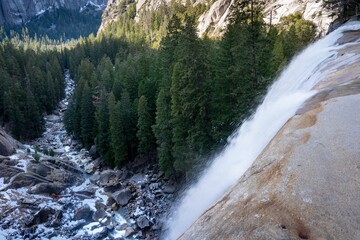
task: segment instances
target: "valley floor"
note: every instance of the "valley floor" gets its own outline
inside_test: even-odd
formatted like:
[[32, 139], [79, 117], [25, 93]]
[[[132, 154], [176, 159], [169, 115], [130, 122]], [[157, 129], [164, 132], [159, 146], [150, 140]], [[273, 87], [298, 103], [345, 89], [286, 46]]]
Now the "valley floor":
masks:
[[130, 165], [119, 169], [113, 170], [106, 167], [94, 151], [90, 151], [91, 155], [66, 133], [63, 122], [63, 116], [75, 86], [73, 81], [66, 72], [66, 98], [59, 104], [59, 108], [51, 115], [45, 117], [46, 130], [42, 137], [19, 149], [11, 157], [0, 157], [0, 239], [115, 239], [119, 238], [142, 239], [155, 239], [159, 237], [162, 225], [161, 218], [170, 204], [175, 190], [174, 183], [164, 177], [158, 166], [139, 159]]

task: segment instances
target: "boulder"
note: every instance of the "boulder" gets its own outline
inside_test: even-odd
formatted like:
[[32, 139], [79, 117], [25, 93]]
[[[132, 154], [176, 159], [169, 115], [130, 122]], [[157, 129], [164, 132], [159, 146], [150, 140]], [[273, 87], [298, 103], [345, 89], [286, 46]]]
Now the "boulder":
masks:
[[15, 153], [16, 152], [17, 144], [16, 140], [15, 140], [3, 130], [1, 128], [0, 131], [0, 155], [5, 156], [9, 156]]
[[6, 160], [7, 160], [11, 159], [7, 156], [4, 156], [0, 155], [0, 163], [1, 163]]
[[127, 227], [125, 230], [124, 238], [125, 236], [125, 238], [130, 237], [134, 234], [135, 234], [135, 230], [131, 227]]
[[52, 220], [50, 221], [49, 226], [52, 227], [56, 228], [57, 227], [61, 226], [61, 222], [63, 217], [63, 213], [62, 210], [57, 210], [54, 215]]
[[163, 192], [167, 194], [172, 194], [174, 193], [176, 189], [174, 185], [173, 185], [168, 184], [163, 187]]
[[118, 183], [114, 182], [115, 183], [112, 183], [106, 186], [104, 186], [104, 191], [107, 192], [112, 193], [110, 192], [115, 192], [122, 188], [122, 185], [119, 181]]
[[86, 165], [84, 169], [86, 173], [90, 174], [94, 173], [96, 169], [93, 167], [95, 167], [94, 163], [90, 163]]
[[99, 181], [98, 181], [100, 186], [104, 187], [109, 186], [111, 186], [115, 184], [119, 183], [119, 177], [121, 173], [120, 171], [116, 170], [105, 170], [100, 174]]
[[130, 181], [133, 185], [140, 186], [141, 186], [148, 182], [148, 178], [143, 174], [138, 174], [134, 175], [133, 177], [131, 177]]
[[137, 226], [141, 229], [144, 229], [150, 226], [150, 223], [147, 217], [143, 215], [141, 215], [141, 216], [137, 218], [136, 222]]
[[95, 145], [91, 146], [91, 147], [89, 151], [89, 154], [94, 160], [100, 157], [100, 155], [98, 154], [96, 145]]
[[98, 173], [94, 174], [89, 178], [89, 179], [91, 183], [96, 184], [97, 184], [100, 178], [100, 174], [96, 174]]
[[40, 224], [45, 223], [56, 213], [56, 209], [55, 211], [54, 209], [47, 207], [40, 209], [33, 217], [29, 219], [29, 221], [24, 224], [28, 227], [32, 227], [32, 226]]
[[61, 121], [61, 117], [57, 115], [49, 115], [45, 117], [48, 122], [55, 123], [60, 123]]
[[131, 191], [127, 188], [120, 190], [112, 194], [112, 198], [121, 206], [127, 205], [129, 201], [132, 197]]
[[33, 194], [45, 194], [50, 196], [54, 194], [58, 195], [63, 191], [65, 190], [66, 186], [67, 185], [56, 183], [40, 183], [36, 185], [29, 190], [28, 193]]
[[97, 228], [96, 231], [97, 233], [91, 236], [91, 239], [103, 239], [107, 237], [108, 233], [108, 228], [104, 226], [102, 228], [101, 226], [98, 230]]
[[27, 173], [19, 173], [21, 174], [17, 174], [13, 179], [11, 183], [8, 187], [10, 189], [15, 189], [24, 187], [28, 187], [33, 186], [40, 183], [49, 183], [49, 181], [43, 178]]
[[32, 172], [33, 173], [41, 176], [44, 177], [48, 176], [51, 172], [52, 169], [48, 166], [42, 163], [38, 163], [32, 162], [34, 163], [29, 164], [27, 168], [28, 172]]
[[10, 179], [14, 176], [20, 173], [24, 172], [24, 171], [18, 168], [10, 166], [4, 164], [0, 164], [0, 178], [4, 178], [4, 182], [5, 184], [9, 183]]
[[87, 204], [79, 208], [75, 211], [74, 218], [72, 219], [76, 220], [80, 220], [82, 219], [87, 221], [91, 221], [92, 219], [93, 212]]

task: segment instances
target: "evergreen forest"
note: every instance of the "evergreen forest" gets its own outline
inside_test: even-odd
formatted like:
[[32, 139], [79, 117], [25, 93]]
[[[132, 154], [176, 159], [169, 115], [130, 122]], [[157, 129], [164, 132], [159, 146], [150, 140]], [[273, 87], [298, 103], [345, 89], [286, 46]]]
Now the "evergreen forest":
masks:
[[198, 16], [207, 9], [205, 5], [189, 6], [174, 3], [162, 6], [157, 10], [142, 12], [143, 17], [150, 20], [136, 22], [133, 3], [123, 2], [128, 6], [117, 22], [111, 24], [100, 34], [65, 43], [44, 38], [30, 38], [26, 31], [10, 38], [4, 37], [0, 47], [0, 121], [17, 139], [31, 139], [40, 136], [43, 128], [42, 117], [44, 113], [50, 113], [64, 94], [64, 70], [68, 69], [77, 86], [65, 116], [66, 129], [88, 149], [95, 144], [99, 153], [110, 167], [119, 167], [139, 157], [157, 161], [167, 176], [188, 177], [213, 154], [227, 143], [227, 139], [242, 122], [251, 115], [254, 108], [262, 99], [264, 93], [289, 60], [316, 37], [315, 24], [305, 20], [299, 12], [283, 18], [278, 25], [264, 24], [262, 13], [264, 2], [243, 0], [236, 3], [227, 29], [221, 39], [211, 39], [206, 36], [198, 37], [195, 23]]

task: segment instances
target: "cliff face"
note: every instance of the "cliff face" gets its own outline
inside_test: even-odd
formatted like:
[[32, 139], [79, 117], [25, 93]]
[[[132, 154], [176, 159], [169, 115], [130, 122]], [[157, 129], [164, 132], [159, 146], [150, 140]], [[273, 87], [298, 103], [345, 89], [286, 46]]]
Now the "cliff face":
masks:
[[[270, 0], [266, 2], [264, 17], [265, 22], [275, 24], [279, 22], [281, 17], [297, 12], [301, 12], [306, 20], [311, 20], [316, 24], [318, 28], [317, 30], [320, 35], [325, 35], [331, 23], [334, 19], [328, 15], [331, 14], [322, 7], [323, 1], [321, 0]], [[210, 9], [199, 18], [198, 31], [200, 36], [207, 33], [211, 36], [217, 36], [223, 34], [227, 24], [227, 20], [231, 11], [231, 6], [235, 0], [218, 0], [213, 3]]]
[[78, 1], [70, 0], [0, 0], [0, 23], [1, 25], [5, 24], [14, 25], [26, 23], [32, 17], [40, 15], [48, 10], [53, 9], [62, 8], [81, 11], [86, 6], [92, 5], [100, 10], [104, 9], [107, 3], [107, 0], [76, 0]]
[[[268, 23], [272, 22], [274, 24], [278, 23], [281, 17], [300, 11], [303, 15], [305, 19], [313, 21], [318, 27], [317, 32], [322, 35], [326, 34], [331, 23], [334, 19], [329, 16], [329, 12], [322, 7], [323, 0], [272, 0], [267, 1], [264, 13], [264, 20]], [[213, 2], [208, 11], [204, 12], [198, 19], [198, 32], [199, 36], [206, 34], [213, 37], [220, 36], [223, 34], [228, 22], [228, 18], [231, 12], [231, 6], [235, 0], [217, 0]], [[115, 21], [121, 13], [118, 6], [121, 1], [119, 0], [109, 0], [103, 16], [102, 24], [100, 30], [104, 28], [108, 24]], [[136, 0], [136, 6], [137, 18], [140, 22], [142, 20], [138, 18], [140, 12], [144, 10], [153, 10], [158, 8], [162, 2], [169, 4], [172, 2], [168, 0], [164, 1], [154, 0]], [[194, 4], [198, 4], [205, 1], [201, 0], [197, 0]]]
[[205, 212], [179, 239], [319, 239], [360, 239], [359, 227], [360, 205], [359, 163], [360, 149], [360, 55], [360, 31], [349, 31], [339, 40], [338, 44], [353, 42], [358, 44], [350, 45], [338, 52], [335, 61], [329, 63], [326, 67], [334, 70], [322, 81], [314, 87], [320, 91], [306, 102], [293, 118], [288, 121], [259, 156], [253, 165], [232, 189], [214, 206]]

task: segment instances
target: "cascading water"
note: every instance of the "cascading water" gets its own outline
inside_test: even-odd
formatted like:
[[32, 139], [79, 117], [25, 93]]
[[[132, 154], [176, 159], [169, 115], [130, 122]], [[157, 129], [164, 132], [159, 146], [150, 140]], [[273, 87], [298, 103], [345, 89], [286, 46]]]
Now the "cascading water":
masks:
[[285, 123], [294, 115], [299, 107], [310, 97], [316, 92], [312, 88], [327, 74], [322, 69], [331, 60], [336, 57], [336, 51], [344, 46], [336, 46], [337, 40], [342, 36], [344, 31], [360, 29], [360, 22], [351, 22], [336, 30], [324, 38], [311, 45], [295, 58], [290, 64], [281, 74], [278, 79], [269, 90], [262, 103], [251, 118], [244, 122], [236, 132], [226, 148], [213, 161], [209, 168], [204, 171], [197, 182], [186, 191], [179, 204], [172, 214], [166, 226], [167, 230], [163, 239], [170, 240], [177, 239], [181, 234], [189, 228], [194, 221], [204, 213], [207, 209], [215, 204], [237, 181], [253, 163], [257, 157]]

